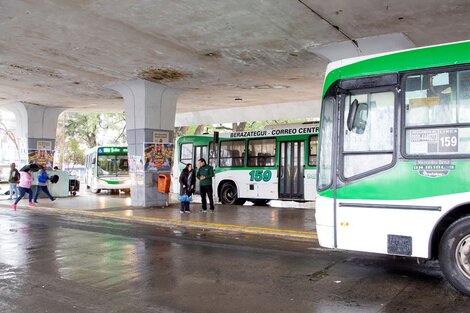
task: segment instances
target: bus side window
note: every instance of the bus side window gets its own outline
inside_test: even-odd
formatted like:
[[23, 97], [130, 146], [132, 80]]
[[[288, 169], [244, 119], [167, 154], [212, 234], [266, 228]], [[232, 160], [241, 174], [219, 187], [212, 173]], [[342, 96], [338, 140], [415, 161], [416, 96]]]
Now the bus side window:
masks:
[[250, 149], [248, 157], [248, 166], [256, 166], [261, 167], [270, 166], [274, 166], [275, 160], [275, 152], [276, 146], [274, 137], [267, 139], [253, 139], [249, 140], [249, 145]]

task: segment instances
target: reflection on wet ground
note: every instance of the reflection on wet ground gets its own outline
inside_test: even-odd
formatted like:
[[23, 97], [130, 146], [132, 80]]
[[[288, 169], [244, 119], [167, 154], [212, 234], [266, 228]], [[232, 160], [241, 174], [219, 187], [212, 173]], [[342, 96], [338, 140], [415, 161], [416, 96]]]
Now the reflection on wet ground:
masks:
[[[51, 203], [48, 199], [40, 199], [39, 207], [60, 208], [68, 210], [91, 211], [137, 217], [145, 217], [217, 224], [269, 228], [277, 230], [291, 230], [303, 232], [315, 232], [315, 214], [313, 202], [301, 203], [290, 201], [272, 201], [266, 206], [254, 206], [248, 201], [244, 206], [216, 204], [216, 214], [200, 214], [201, 204], [196, 201], [191, 204], [193, 214], [179, 214], [179, 203], [173, 204], [168, 207], [137, 208], [130, 206], [130, 197], [123, 193], [116, 195], [105, 192], [98, 194], [93, 194], [85, 189], [82, 189], [77, 197], [61, 198]], [[1, 205], [11, 203], [5, 198], [0, 200]], [[26, 206], [26, 200], [22, 200], [21, 206]]]
[[261, 312], [468, 312], [470, 300], [456, 293], [441, 276], [438, 265], [434, 261], [420, 266], [411, 260], [396, 259], [388, 257], [327, 251], [318, 249], [314, 243], [270, 242], [247, 236], [234, 238], [213, 237], [197, 232], [174, 230], [175, 237], [151, 227], [84, 219], [59, 218], [20, 212], [14, 213], [2, 208], [0, 215], [0, 312]]

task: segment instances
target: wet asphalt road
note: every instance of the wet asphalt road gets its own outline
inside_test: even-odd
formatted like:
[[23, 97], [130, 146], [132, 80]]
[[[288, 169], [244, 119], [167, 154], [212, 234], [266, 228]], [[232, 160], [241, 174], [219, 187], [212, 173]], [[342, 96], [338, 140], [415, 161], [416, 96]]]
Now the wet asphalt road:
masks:
[[470, 312], [470, 299], [460, 295], [443, 279], [436, 261], [418, 265], [415, 261], [382, 256], [317, 250], [317, 243], [303, 243], [262, 239], [252, 236], [227, 237], [221, 234], [182, 231], [158, 231], [153, 227], [84, 219], [58, 217], [21, 212], [14, 213], [3, 209], [0, 213], [0, 312], [48, 312], [52, 313], [77, 312], [140, 312], [340, 312]]

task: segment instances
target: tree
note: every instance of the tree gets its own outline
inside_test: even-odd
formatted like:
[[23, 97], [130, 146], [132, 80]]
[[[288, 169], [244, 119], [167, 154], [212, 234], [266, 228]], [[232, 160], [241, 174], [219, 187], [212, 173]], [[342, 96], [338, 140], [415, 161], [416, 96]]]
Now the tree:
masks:
[[85, 153], [84, 149], [80, 148], [80, 145], [77, 139], [72, 139], [67, 142], [67, 149], [64, 149], [63, 155], [63, 159], [65, 159], [68, 163], [79, 164], [84, 164], [85, 160]]
[[125, 118], [124, 113], [67, 113], [66, 119], [64, 127], [65, 131], [65, 135], [69, 138], [75, 138], [80, 143], [84, 143], [89, 149], [98, 145], [111, 144], [124, 144], [126, 141], [125, 131], [126, 133]]
[[65, 112], [59, 120], [57, 129], [56, 146], [57, 158], [61, 164], [67, 163], [84, 164], [85, 151], [90, 148], [101, 145], [121, 145], [126, 144], [126, 132], [125, 117], [124, 113], [91, 113]]
[[97, 146], [97, 134], [98, 130], [101, 126], [101, 121], [100, 114], [96, 113], [66, 113], [66, 121], [64, 126], [65, 134], [68, 138], [73, 138], [87, 145], [88, 148], [93, 148], [91, 147]]
[[15, 146], [18, 158], [18, 160], [21, 160], [21, 157], [19, 144], [14, 130], [10, 129], [2, 119], [3, 118], [0, 113], [0, 131], [4, 133], [7, 137], [13, 144]]

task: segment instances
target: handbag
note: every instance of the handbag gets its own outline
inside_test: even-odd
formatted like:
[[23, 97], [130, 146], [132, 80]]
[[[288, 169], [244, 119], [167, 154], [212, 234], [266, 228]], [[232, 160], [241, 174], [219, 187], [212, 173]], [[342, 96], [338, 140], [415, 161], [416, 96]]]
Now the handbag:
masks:
[[192, 196], [184, 195], [180, 195], [178, 198], [179, 201], [184, 202], [191, 202], [192, 200]]

